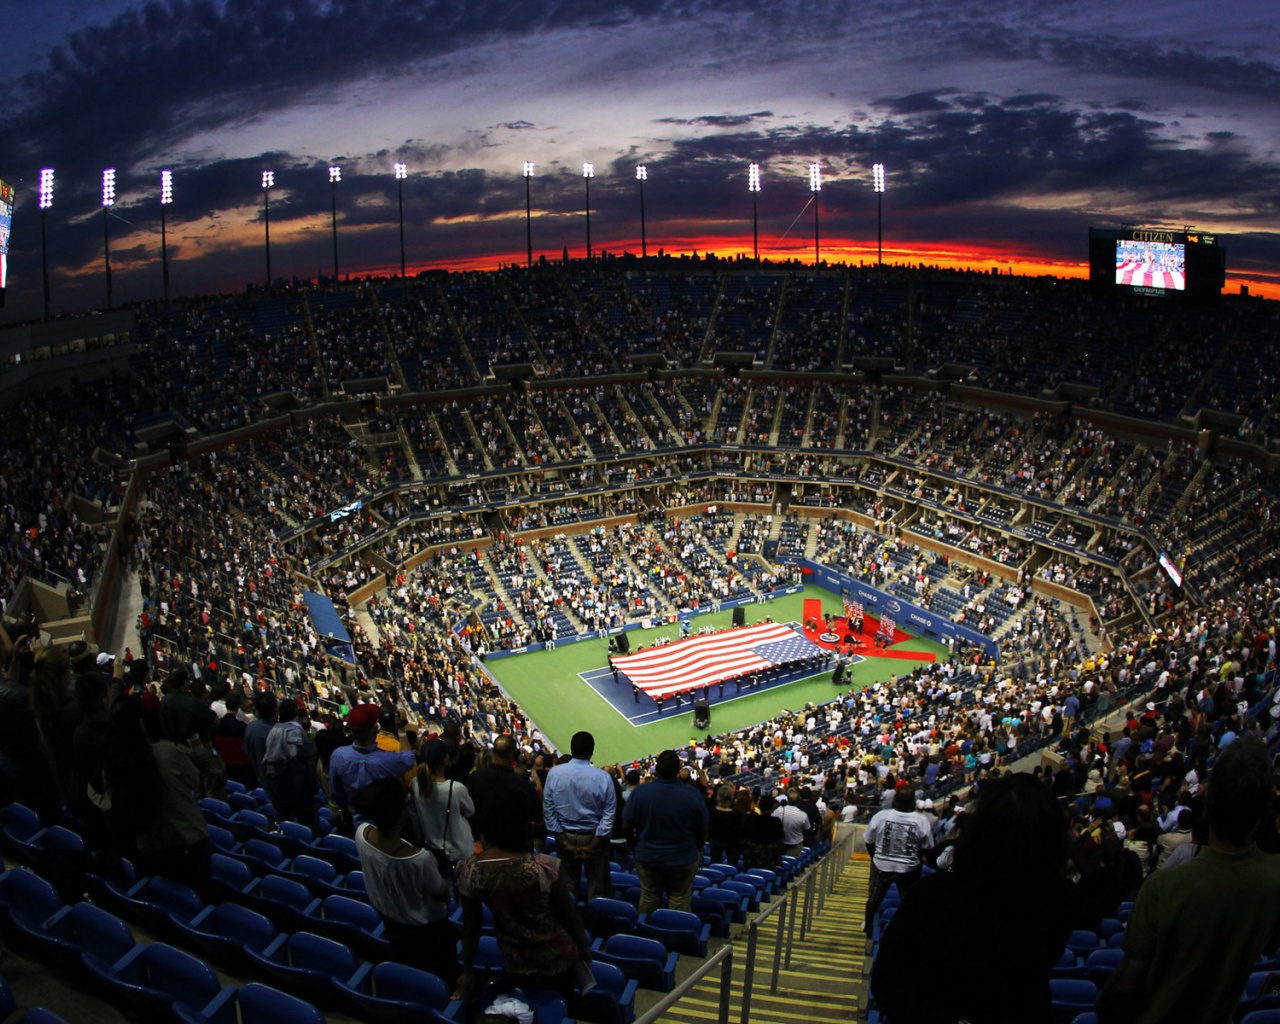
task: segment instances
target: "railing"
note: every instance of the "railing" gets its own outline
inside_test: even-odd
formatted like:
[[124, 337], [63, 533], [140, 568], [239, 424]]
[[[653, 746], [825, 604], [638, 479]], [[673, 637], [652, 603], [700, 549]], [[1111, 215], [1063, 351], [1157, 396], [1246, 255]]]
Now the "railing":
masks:
[[[774, 915], [777, 919], [776, 938], [772, 958], [769, 994], [777, 994], [780, 971], [791, 967], [791, 950], [797, 939], [803, 942], [815, 916], [820, 912], [851, 856], [856, 833], [849, 829], [819, 861], [793, 882], [780, 897], [751, 918], [747, 925], [747, 946], [744, 964], [743, 990], [739, 1024], [748, 1024], [755, 981], [757, 952], [761, 924]], [[720, 982], [718, 1024], [729, 1024], [734, 946], [731, 940], [706, 960], [688, 977], [644, 1014], [636, 1019], [635, 1024], [655, 1024], [667, 1010], [679, 1002], [716, 968], [720, 967]], [[799, 920], [799, 936], [795, 935]]]

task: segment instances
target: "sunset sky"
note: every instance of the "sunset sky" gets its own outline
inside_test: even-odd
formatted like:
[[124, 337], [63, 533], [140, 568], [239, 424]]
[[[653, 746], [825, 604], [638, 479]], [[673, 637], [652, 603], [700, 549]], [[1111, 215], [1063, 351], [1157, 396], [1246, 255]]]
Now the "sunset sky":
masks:
[[886, 164], [885, 259], [1083, 276], [1089, 226], [1192, 226], [1218, 235], [1228, 251], [1228, 291], [1280, 296], [1280, 5], [1254, 0], [1145, 4], [791, 0], [525, 0], [505, 3], [452, 0], [19, 0], [6, 19], [0, 177], [18, 187], [4, 325], [41, 315], [39, 169], [55, 169], [55, 196], [47, 220], [54, 314], [104, 305], [101, 170], [117, 168], [117, 202], [108, 219], [116, 303], [160, 295], [159, 170], [173, 169], [175, 198], [167, 213], [173, 294], [236, 290], [264, 278], [262, 170], [272, 170], [271, 257], [276, 276], [314, 277], [332, 270], [330, 163], [343, 169], [337, 195], [340, 270], [345, 274], [399, 270], [395, 161], [405, 162], [405, 232], [410, 267], [488, 267], [525, 259], [524, 160], [537, 162], [531, 186], [534, 255], [586, 254], [583, 161], [592, 161], [591, 236], [594, 250], [640, 252], [638, 163], [648, 166], [645, 200], [649, 251], [751, 254], [750, 161], [762, 165], [759, 214], [762, 257], [813, 260], [813, 214], [806, 167], [821, 164], [820, 224], [823, 259], [856, 263], [875, 259], [876, 213], [870, 165]]

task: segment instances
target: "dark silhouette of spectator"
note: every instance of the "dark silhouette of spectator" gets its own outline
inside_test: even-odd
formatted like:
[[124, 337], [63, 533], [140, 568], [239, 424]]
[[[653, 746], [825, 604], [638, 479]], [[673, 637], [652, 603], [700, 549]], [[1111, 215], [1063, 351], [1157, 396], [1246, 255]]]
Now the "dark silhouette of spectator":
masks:
[[[1059, 959], [1077, 916], [1077, 893], [1065, 876], [1070, 840], [1063, 812], [1048, 790], [1029, 774], [1018, 773], [985, 781], [954, 853], [954, 871], [939, 871], [909, 888], [885, 932], [872, 969], [871, 990], [883, 1013], [897, 1024], [931, 1024], [964, 1019], [979, 1024], [1047, 1024], [1051, 1019], [1049, 973]], [[1022, 918], [1016, 928], [985, 930], [981, 941], [948, 944], [944, 955], [938, 955], [938, 942], [964, 924], [985, 918], [997, 894], [1015, 892], [1035, 911]], [[991, 975], [991, 964], [1000, 964], [998, 983]]]

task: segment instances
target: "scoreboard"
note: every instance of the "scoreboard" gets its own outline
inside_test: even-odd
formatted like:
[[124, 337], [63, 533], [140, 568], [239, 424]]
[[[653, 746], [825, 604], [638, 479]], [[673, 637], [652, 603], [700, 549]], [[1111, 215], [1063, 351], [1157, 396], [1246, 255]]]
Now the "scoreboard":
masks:
[[0, 179], [0, 307], [4, 306], [4, 295], [7, 282], [9, 243], [11, 230], [14, 201], [14, 187], [6, 182]]
[[1157, 297], [1183, 297], [1201, 300], [1219, 296], [1225, 283], [1225, 252], [1215, 235], [1187, 230], [1178, 231], [1162, 228], [1091, 229], [1089, 233], [1090, 280], [1101, 290], [1112, 290]]

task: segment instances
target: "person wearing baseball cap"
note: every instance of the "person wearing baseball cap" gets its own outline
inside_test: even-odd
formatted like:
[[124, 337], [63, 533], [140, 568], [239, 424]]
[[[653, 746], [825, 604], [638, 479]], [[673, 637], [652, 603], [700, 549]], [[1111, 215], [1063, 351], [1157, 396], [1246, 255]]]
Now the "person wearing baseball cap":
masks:
[[330, 762], [330, 786], [332, 803], [338, 808], [344, 834], [352, 835], [356, 825], [364, 820], [353, 806], [360, 790], [374, 780], [390, 776], [403, 776], [414, 768], [414, 755], [412, 751], [386, 751], [376, 745], [382, 706], [368, 703], [352, 707], [345, 720], [352, 737], [352, 744], [335, 749]]

